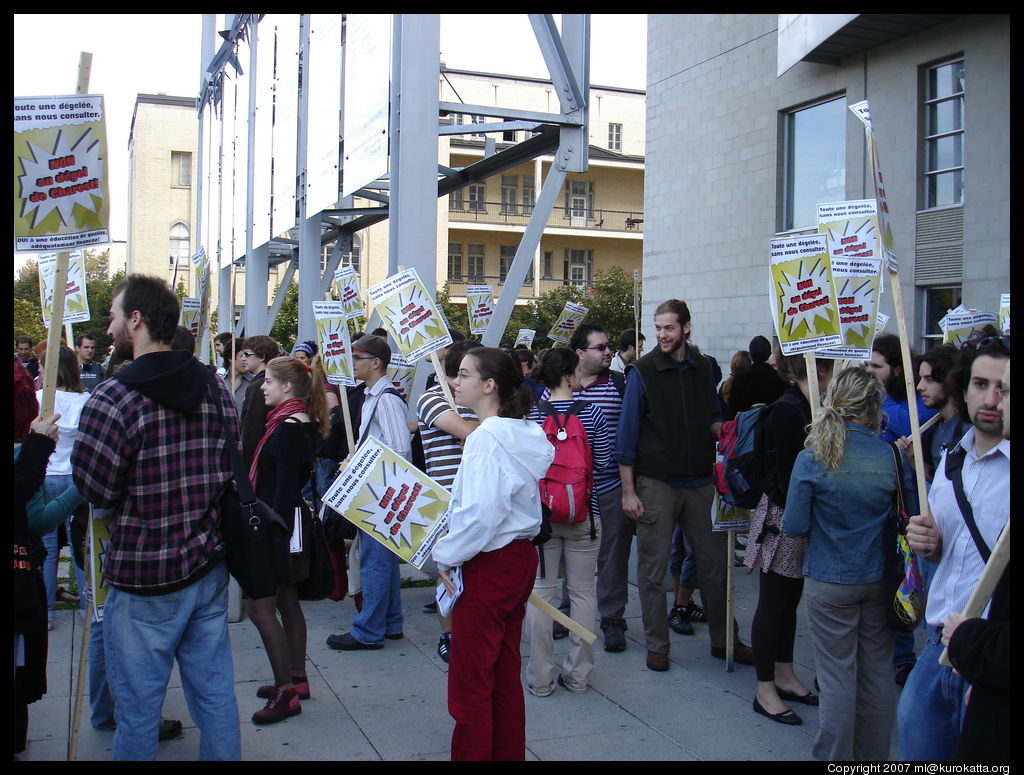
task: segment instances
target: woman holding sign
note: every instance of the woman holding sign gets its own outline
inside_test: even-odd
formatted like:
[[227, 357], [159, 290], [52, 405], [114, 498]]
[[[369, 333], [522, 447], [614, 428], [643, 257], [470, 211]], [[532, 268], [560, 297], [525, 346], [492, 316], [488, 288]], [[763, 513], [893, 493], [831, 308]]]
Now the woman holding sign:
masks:
[[[785, 535], [808, 539], [803, 566], [806, 583], [808, 620], [815, 647], [816, 672], [821, 686], [819, 727], [811, 753], [818, 760], [887, 760], [896, 710], [892, 661], [893, 633], [886, 622], [883, 544], [885, 525], [893, 516], [898, 480], [893, 448], [876, 437], [882, 420], [883, 387], [865, 368], [855, 367], [843, 370], [830, 382], [821, 411], [812, 422], [805, 449], [796, 457], [787, 495], [783, 525]], [[916, 491], [909, 476], [911, 468], [904, 465], [904, 491], [909, 511], [917, 508]]]
[[452, 760], [523, 760], [525, 756], [525, 701], [520, 679], [520, 641], [526, 603], [534, 584], [539, 557], [531, 541], [541, 529], [541, 509], [538, 484], [553, 459], [554, 451], [538, 424], [525, 419], [533, 404], [533, 396], [514, 362], [497, 348], [477, 348], [464, 357], [454, 384], [456, 402], [471, 409], [480, 418], [480, 427], [466, 439], [461, 466], [453, 483], [448, 532], [432, 549], [443, 583], [450, 593], [456, 592], [448, 569], [461, 568], [463, 590], [454, 607], [449, 676], [448, 706], [456, 724], [452, 739]]
[[[249, 476], [256, 495], [290, 524], [298, 513], [303, 539], [307, 533], [312, 517], [300, 493], [311, 475], [314, 448], [326, 433], [328, 416], [323, 390], [306, 366], [292, 356], [276, 357], [268, 363], [262, 388], [268, 410], [265, 431], [256, 448]], [[305, 671], [306, 625], [295, 585], [309, 574], [308, 553], [292, 551], [290, 583], [279, 587], [276, 595], [249, 601], [248, 614], [259, 632], [273, 670], [275, 683], [258, 688], [257, 697], [268, 699], [266, 706], [252, 715], [255, 724], [274, 723], [301, 712], [300, 700], [309, 698], [309, 682]]]

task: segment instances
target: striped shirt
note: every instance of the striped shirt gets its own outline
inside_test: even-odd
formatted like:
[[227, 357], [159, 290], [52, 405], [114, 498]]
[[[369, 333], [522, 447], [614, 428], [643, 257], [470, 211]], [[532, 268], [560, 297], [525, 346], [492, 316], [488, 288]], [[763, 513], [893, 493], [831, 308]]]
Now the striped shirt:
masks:
[[942, 539], [941, 555], [927, 595], [926, 621], [929, 626], [939, 627], [952, 611], [963, 611], [985, 565], [958, 506], [952, 484], [945, 474], [945, 457], [957, 446], [962, 446], [967, 452], [962, 469], [963, 488], [979, 531], [989, 550], [993, 550], [1001, 532], [1008, 523], [1010, 502], [1010, 440], [1004, 439], [979, 458], [975, 450], [975, 430], [972, 426], [958, 443], [944, 454], [937, 468], [928, 496], [929, 506]]
[[[450, 491], [462, 459], [463, 448], [458, 438], [436, 427], [436, 422], [444, 413], [453, 411], [438, 384], [421, 394], [417, 404], [417, 418], [427, 466], [426, 474]], [[464, 419], [474, 421], [479, 418], [469, 409], [462, 406], [457, 406], [459, 416]]]
[[406, 460], [411, 460], [411, 438], [406, 421], [406, 406], [404, 400], [393, 393], [385, 393], [389, 388], [393, 389], [391, 381], [384, 376], [371, 386], [367, 387], [361, 413], [359, 436], [359, 444], [372, 436]]
[[[573, 392], [574, 399], [587, 401], [599, 407], [606, 421], [609, 442], [613, 447], [622, 409], [622, 397], [608, 373], [599, 376], [587, 386]], [[621, 486], [618, 465], [612, 460], [610, 465], [602, 470], [595, 471], [595, 488], [598, 494], [605, 494]], [[547, 400], [550, 395], [550, 388], [545, 388], [541, 400]]]
[[[591, 453], [595, 485], [592, 493], [591, 508], [595, 519], [601, 514], [597, 498], [600, 493], [597, 487], [598, 474], [614, 464], [612, 457], [612, 437], [609, 433], [607, 422], [600, 407], [593, 403], [589, 403], [577, 414], [587, 435]], [[546, 417], [540, 410], [539, 406], [535, 404], [526, 418], [537, 422], [542, 426]], [[565, 413], [576, 399], [568, 400], [549, 401], [559, 413]]]

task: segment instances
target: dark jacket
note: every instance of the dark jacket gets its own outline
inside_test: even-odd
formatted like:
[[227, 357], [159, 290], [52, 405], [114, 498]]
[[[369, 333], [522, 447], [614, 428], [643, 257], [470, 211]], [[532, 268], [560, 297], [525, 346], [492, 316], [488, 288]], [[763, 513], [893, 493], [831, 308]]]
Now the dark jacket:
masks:
[[766, 490], [771, 502], [784, 509], [790, 479], [794, 463], [798, 454], [803, 450], [811, 415], [810, 405], [798, 386], [794, 384], [789, 386], [780, 398], [772, 404], [766, 419], [766, 446], [772, 457], [773, 467], [772, 475]]
[[774, 369], [766, 363], [759, 363], [738, 371], [733, 377], [725, 414], [726, 419], [733, 419], [738, 412], [749, 410], [756, 403], [770, 404], [777, 400], [786, 390], [786, 384]]
[[240, 435], [242, 454], [242, 458], [246, 471], [251, 467], [256, 448], [265, 431], [267, 408], [262, 390], [265, 377], [265, 371], [257, 375], [247, 388], [240, 418]]

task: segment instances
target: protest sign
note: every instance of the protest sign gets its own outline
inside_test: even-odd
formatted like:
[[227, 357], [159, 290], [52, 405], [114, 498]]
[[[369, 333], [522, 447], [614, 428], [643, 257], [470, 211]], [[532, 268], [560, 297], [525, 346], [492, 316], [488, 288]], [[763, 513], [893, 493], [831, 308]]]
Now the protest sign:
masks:
[[475, 334], [480, 334], [486, 331], [487, 326], [493, 315], [494, 305], [492, 287], [488, 285], [467, 285], [466, 291], [470, 333]]
[[875, 333], [876, 336], [880, 334], [884, 329], [890, 317], [878, 310], [877, 315]]
[[15, 251], [61, 251], [109, 243], [110, 200], [107, 177], [107, 146], [103, 97], [98, 95], [14, 97]]
[[400, 393], [402, 398], [408, 403], [416, 365], [399, 353], [392, 352], [391, 360], [386, 370], [386, 376]]
[[711, 511], [712, 530], [716, 532], [727, 531], [735, 531], [744, 532], [749, 529], [750, 517], [750, 510], [730, 505], [723, 500], [716, 489], [714, 496]]
[[200, 299], [193, 297], [186, 297], [181, 300], [181, 306], [179, 324], [187, 328], [194, 337], [198, 337], [201, 312], [201, 303]]
[[848, 107], [865, 127], [865, 135], [867, 150], [871, 163], [872, 177], [878, 211], [880, 247], [888, 270], [894, 273], [898, 272], [898, 265], [895, 253], [894, 241], [889, 220], [889, 214], [883, 176], [881, 171], [877, 146], [873, 132], [868, 101], [864, 100]]
[[333, 279], [340, 300], [343, 306], [346, 320], [366, 316], [366, 310], [360, 295], [359, 277], [354, 266], [350, 265], [344, 265], [334, 272]]
[[[87, 296], [85, 260], [82, 251], [72, 251], [69, 255], [65, 288], [63, 323], [80, 323], [91, 319]], [[39, 256], [37, 263], [39, 274], [40, 298], [44, 326], [50, 327], [54, 297], [57, 254], [44, 254]]]
[[447, 321], [422, 283], [415, 269], [410, 268], [400, 272], [373, 286], [367, 290], [368, 297], [381, 317], [383, 327], [390, 333], [403, 355], [408, 361], [413, 362], [451, 344], [452, 339], [448, 331]]
[[823, 234], [772, 239], [769, 275], [775, 327], [783, 354], [788, 355], [842, 344], [839, 313], [834, 290], [827, 250], [827, 241]]
[[996, 313], [988, 312], [966, 311], [950, 313], [944, 318], [945, 324], [943, 331], [943, 343], [950, 343], [957, 345], [978, 335], [979, 329], [988, 324], [994, 327], [998, 325], [1000, 319]]
[[588, 313], [588, 308], [570, 301], [566, 303], [547, 337], [560, 344], [567, 344], [576, 330]]
[[354, 386], [355, 382], [350, 337], [343, 301], [313, 301], [312, 304], [322, 365], [328, 382], [333, 385]]
[[109, 529], [112, 518], [111, 511], [90, 508], [90, 516], [87, 533], [87, 541], [88, 553], [86, 559], [87, 565], [86, 569], [87, 591], [80, 590], [80, 594], [86, 594], [92, 609], [93, 621], [102, 622], [105, 602], [109, 588], [105, 581], [103, 560], [110, 537]]
[[447, 511], [451, 496], [446, 489], [375, 438], [370, 437], [355, 453], [348, 464], [323, 496], [323, 502], [410, 564], [420, 569], [437, 539], [444, 535], [448, 526]]
[[836, 291], [843, 345], [819, 350], [818, 355], [825, 357], [865, 360], [869, 358], [875, 329], [876, 312], [881, 291], [882, 264], [878, 249], [878, 232], [875, 200], [857, 200], [818, 205], [819, 231], [827, 237], [833, 281]]
[[998, 327], [1001, 333], [1008, 336], [1010, 335], [1010, 293], [1001, 294], [999, 312], [999, 322]]
[[514, 345], [524, 345], [528, 348], [532, 348], [532, 343], [535, 336], [535, 330], [529, 329], [520, 329], [517, 335]]

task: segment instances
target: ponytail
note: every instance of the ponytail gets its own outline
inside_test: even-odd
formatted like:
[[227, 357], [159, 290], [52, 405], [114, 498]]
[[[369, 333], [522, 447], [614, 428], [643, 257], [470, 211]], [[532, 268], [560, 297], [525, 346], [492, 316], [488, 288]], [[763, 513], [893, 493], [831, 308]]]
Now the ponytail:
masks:
[[321, 437], [326, 437], [329, 427], [329, 415], [323, 383], [323, 373], [317, 364], [311, 369], [292, 356], [281, 356], [273, 359], [267, 364], [267, 370], [281, 381], [291, 383], [294, 397], [304, 400], [307, 405], [307, 413], [312, 421], [318, 425]]
[[466, 355], [474, 358], [482, 380], [493, 379], [496, 383], [500, 406], [497, 416], [521, 419], [531, 412], [534, 402], [534, 393], [523, 379], [519, 362], [497, 348], [479, 347], [468, 351]]
[[877, 433], [881, 423], [881, 406], [885, 391], [876, 378], [861, 365], [845, 369], [830, 382], [822, 408], [812, 422], [804, 446], [812, 450], [815, 458], [826, 467], [835, 470], [844, 457], [848, 432], [845, 423], [867, 417], [869, 429]]

